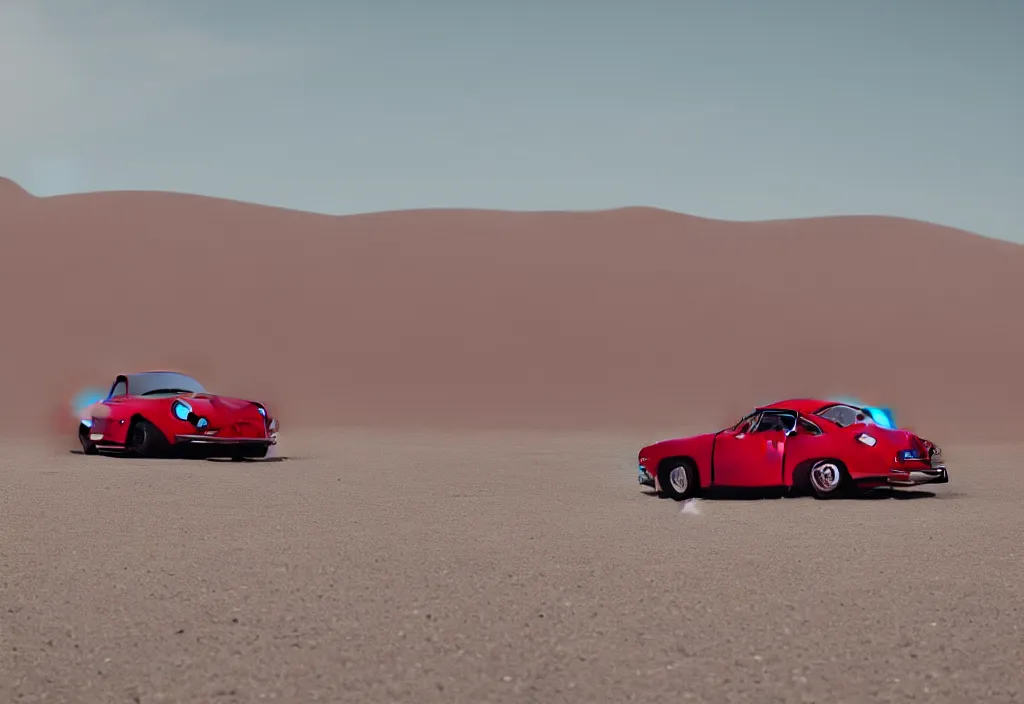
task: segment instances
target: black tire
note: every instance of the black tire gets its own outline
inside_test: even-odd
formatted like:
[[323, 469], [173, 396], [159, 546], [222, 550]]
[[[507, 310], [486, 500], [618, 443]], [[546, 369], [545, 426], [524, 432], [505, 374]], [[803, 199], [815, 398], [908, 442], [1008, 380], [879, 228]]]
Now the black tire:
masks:
[[658, 481], [661, 494], [676, 501], [682, 501], [694, 497], [698, 491], [699, 485], [696, 469], [692, 461], [684, 458], [663, 461], [658, 467]]
[[80, 424], [78, 434], [79, 439], [84, 455], [94, 455], [98, 454], [98, 447], [89, 439], [89, 428], [84, 424]]
[[139, 418], [131, 423], [126, 438], [126, 452], [133, 457], [156, 457], [164, 455], [167, 451], [169, 446], [167, 440], [156, 426], [147, 420]]
[[852, 481], [844, 465], [840, 462], [829, 459], [821, 459], [810, 464], [807, 471], [807, 484], [812, 496], [820, 500], [844, 498], [851, 494]]

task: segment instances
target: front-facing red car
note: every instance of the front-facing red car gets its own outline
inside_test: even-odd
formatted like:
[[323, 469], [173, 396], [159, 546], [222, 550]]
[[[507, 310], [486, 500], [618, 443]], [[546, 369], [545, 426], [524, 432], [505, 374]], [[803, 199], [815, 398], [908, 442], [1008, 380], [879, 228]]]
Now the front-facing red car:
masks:
[[117, 376], [106, 398], [88, 407], [80, 419], [78, 435], [85, 454], [104, 452], [119, 452], [141, 457], [176, 455], [195, 455], [240, 459], [265, 457], [277, 440], [278, 423], [263, 403], [210, 393], [196, 380], [181, 373], [169, 371], [152, 371]]

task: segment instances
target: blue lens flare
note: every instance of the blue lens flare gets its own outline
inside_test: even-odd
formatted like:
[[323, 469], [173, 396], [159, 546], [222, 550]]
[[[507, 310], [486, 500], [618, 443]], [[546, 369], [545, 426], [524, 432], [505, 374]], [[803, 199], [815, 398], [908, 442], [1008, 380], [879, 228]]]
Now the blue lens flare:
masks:
[[891, 409], [878, 407], [864, 407], [870, 414], [875, 423], [881, 427], [889, 429], [897, 429], [894, 415]]
[[77, 417], [84, 413], [89, 406], [102, 401], [106, 398], [107, 394], [106, 390], [94, 387], [81, 390], [73, 396], [70, 402], [71, 411]]
[[883, 428], [890, 429], [898, 429], [894, 412], [891, 408], [871, 406], [856, 398], [845, 396], [835, 398], [838, 402], [847, 404], [864, 409], [869, 413], [874, 423]]

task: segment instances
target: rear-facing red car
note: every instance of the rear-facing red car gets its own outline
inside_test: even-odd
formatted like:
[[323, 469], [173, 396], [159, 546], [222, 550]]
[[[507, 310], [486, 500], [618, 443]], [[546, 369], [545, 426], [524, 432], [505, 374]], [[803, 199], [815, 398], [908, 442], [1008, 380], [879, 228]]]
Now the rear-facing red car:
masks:
[[85, 454], [113, 451], [143, 457], [197, 454], [204, 457], [263, 458], [277, 441], [278, 422], [262, 403], [210, 393], [196, 380], [184, 374], [170, 371], [151, 371], [117, 376], [106, 398], [89, 406], [80, 417], [78, 435]]
[[818, 498], [829, 498], [881, 487], [902, 487], [949, 482], [940, 447], [908, 430], [896, 428], [883, 410], [834, 401], [811, 399], [792, 399], [757, 408], [730, 428], [691, 437], [663, 440], [640, 449], [638, 460], [638, 482], [678, 501], [692, 497], [707, 489], [783, 489], [803, 493], [808, 491]]

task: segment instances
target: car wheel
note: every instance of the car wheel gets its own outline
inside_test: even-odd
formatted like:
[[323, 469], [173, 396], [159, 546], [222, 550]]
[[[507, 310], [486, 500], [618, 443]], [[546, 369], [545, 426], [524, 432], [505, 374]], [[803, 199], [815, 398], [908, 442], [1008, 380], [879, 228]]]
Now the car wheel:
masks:
[[839, 497], [845, 494], [848, 483], [845, 471], [837, 462], [830, 460], [819, 460], [812, 465], [808, 474], [808, 482], [814, 496], [819, 499], [823, 499]]
[[87, 455], [94, 455], [98, 454], [98, 447], [89, 439], [89, 429], [85, 424], [80, 424], [78, 434], [83, 453]]
[[126, 449], [131, 456], [138, 457], [151, 457], [160, 455], [167, 447], [166, 440], [158, 428], [147, 420], [140, 419], [132, 423], [128, 431], [126, 442]]
[[689, 460], [680, 459], [666, 462], [661, 464], [658, 471], [659, 484], [662, 495], [680, 501], [693, 497], [698, 489], [697, 475], [694, 466]]

